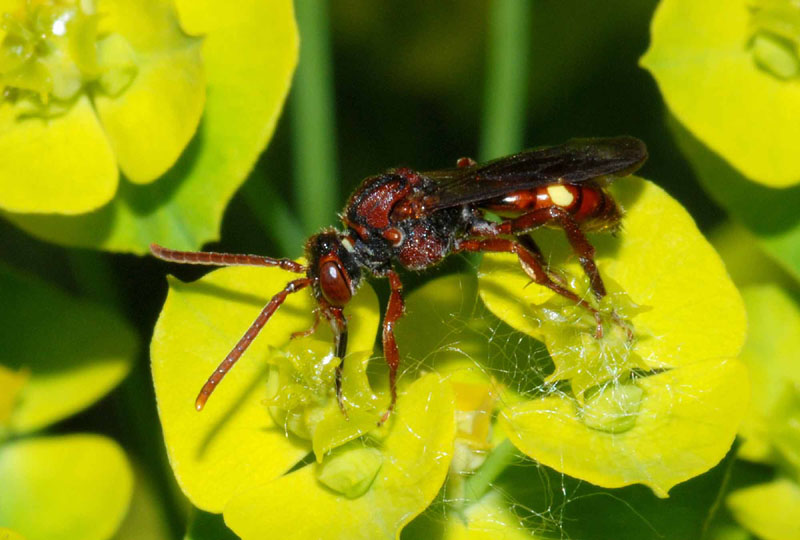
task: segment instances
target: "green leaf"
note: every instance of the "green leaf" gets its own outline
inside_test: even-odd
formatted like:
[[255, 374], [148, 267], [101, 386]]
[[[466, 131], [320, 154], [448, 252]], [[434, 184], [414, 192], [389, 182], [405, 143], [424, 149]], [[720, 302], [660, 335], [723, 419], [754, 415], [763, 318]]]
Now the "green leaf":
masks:
[[[292, 333], [308, 329], [313, 323], [312, 311], [317, 305], [308, 289], [289, 296], [231, 372], [224, 379], [201, 412], [195, 411], [194, 402], [199, 390], [218, 365], [249, 327], [267, 301], [297, 275], [275, 268], [232, 267], [214, 271], [195, 283], [185, 284], [170, 278], [170, 291], [154, 331], [151, 347], [152, 369], [159, 413], [170, 460], [180, 487], [196, 507], [219, 513], [233, 494], [242, 489], [267, 482], [284, 473], [311, 451], [311, 442], [287, 435], [288, 425], [274, 422], [269, 412], [267, 376], [275, 349], [286, 349]], [[350, 318], [348, 352], [357, 357], [358, 353], [372, 350], [377, 330], [379, 313], [376, 297], [369, 285], [364, 285], [344, 312]], [[330, 330], [323, 320], [314, 336], [295, 340], [296, 344], [330, 354], [332, 343]], [[331, 383], [327, 388], [329, 399], [334, 390]]]
[[136, 354], [137, 342], [135, 334], [125, 321], [113, 311], [89, 302], [72, 298], [61, 291], [31, 278], [22, 277], [0, 266], [0, 302], [3, 306], [3, 323], [0, 327], [0, 363], [14, 370], [22, 370], [29, 377], [20, 391], [7, 425], [12, 432], [21, 433], [39, 429], [79, 411], [95, 402], [118, 384], [127, 373]]
[[178, 249], [197, 249], [205, 243], [218, 238], [223, 211], [236, 190], [244, 180], [271, 137], [289, 87], [297, 58], [298, 40], [291, 2], [287, 0], [219, 2], [193, 0], [177, 2], [181, 24], [188, 33], [203, 36], [202, 55], [207, 84], [205, 110], [196, 134], [174, 166], [156, 182], [141, 187], [123, 181], [118, 194], [110, 204], [93, 213], [70, 218], [48, 215], [6, 214], [7, 219], [40, 238], [68, 245], [145, 254], [152, 242]]
[[769, 420], [769, 430], [770, 440], [780, 457], [784, 468], [796, 477], [800, 477], [800, 438], [800, 384], [790, 384], [785, 386]]
[[12, 416], [18, 400], [20, 392], [27, 382], [30, 374], [24, 370], [16, 370], [8, 369], [0, 363], [0, 387], [4, 390], [0, 397], [0, 437], [4, 435]]
[[[166, 508], [163, 494], [158, 492], [152, 477], [147, 470], [135, 462], [133, 467], [135, 482], [129, 509], [112, 540], [173, 540], [174, 536], [171, 532], [168, 521]], [[181, 518], [183, 515], [183, 507], [181, 507]], [[173, 484], [169, 483], [170, 489]]]
[[796, 279], [800, 281], [800, 214], [796, 210], [800, 205], [800, 187], [777, 189], [752, 183], [696, 139], [676, 121], [672, 120], [669, 124], [682, 151], [687, 158], [704, 187], [719, 204], [728, 210], [732, 216], [756, 236], [764, 250]]
[[103, 540], [111, 537], [126, 513], [131, 496], [133, 481], [132, 472], [122, 449], [111, 439], [94, 435], [70, 435], [55, 437], [39, 437], [17, 441], [0, 447], [0, 526], [7, 526], [19, 532], [29, 540]]
[[720, 503], [720, 495], [729, 480], [733, 457], [730, 453], [720, 465], [708, 472], [673, 488], [668, 499], [658, 498], [645, 486], [637, 485], [614, 489], [601, 488], [526, 460], [513, 464], [493, 483], [496, 491], [506, 495], [505, 504], [510, 506], [525, 526], [547, 538], [567, 538], [599, 540], [675, 540], [724, 539], [708, 534], [708, 524], [712, 519]]
[[429, 505], [444, 482], [452, 456], [455, 431], [454, 397], [449, 383], [435, 374], [429, 374], [411, 384], [406, 394], [400, 397], [386, 437], [379, 446], [384, 460], [373, 483], [362, 496], [351, 498], [322, 486], [317, 477], [317, 465], [309, 465], [273, 481], [241, 491], [230, 500], [224, 511], [225, 521], [243, 540], [254, 540], [268, 537], [285, 538], [343, 538], [372, 540], [381, 538], [396, 539], [402, 528]]
[[[772, 187], [786, 187], [800, 182], [800, 161], [797, 157], [796, 142], [800, 137], [800, 123], [795, 120], [800, 114], [800, 87], [795, 79], [787, 80], [762, 66], [765, 61], [780, 62], [779, 72], [787, 69], [787, 58], [777, 59], [775, 49], [767, 55], [762, 40], [756, 40], [756, 50], [750, 50], [751, 38], [759, 36], [760, 25], [752, 5], [765, 4], [739, 0], [661, 0], [653, 19], [651, 45], [640, 61], [654, 77], [671, 112], [696, 137], [749, 179]], [[794, 55], [793, 63], [797, 62], [796, 42], [800, 36], [795, 36], [795, 51], [783, 51]], [[786, 6], [796, 13], [797, 6]]]
[[[740, 289], [752, 285], [772, 284], [790, 290], [797, 286], [793, 276], [781, 265], [765, 252], [761, 244], [754, 235], [740, 224], [727, 221], [709, 233], [709, 239], [721, 257], [733, 281]], [[758, 260], [758, 264], [753, 263]]]

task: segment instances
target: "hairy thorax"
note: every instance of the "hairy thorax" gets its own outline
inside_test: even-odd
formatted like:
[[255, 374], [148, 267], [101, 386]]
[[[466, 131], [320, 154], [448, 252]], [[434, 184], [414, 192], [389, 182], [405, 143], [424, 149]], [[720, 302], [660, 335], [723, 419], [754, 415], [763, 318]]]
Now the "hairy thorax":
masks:
[[364, 264], [377, 274], [385, 273], [393, 260], [407, 269], [419, 270], [438, 263], [452, 251], [454, 241], [466, 228], [461, 208], [450, 208], [429, 212], [423, 203], [431, 188], [431, 180], [409, 169], [398, 169], [382, 175], [367, 178], [348, 201], [347, 213], [343, 218], [344, 223], [364, 246]]

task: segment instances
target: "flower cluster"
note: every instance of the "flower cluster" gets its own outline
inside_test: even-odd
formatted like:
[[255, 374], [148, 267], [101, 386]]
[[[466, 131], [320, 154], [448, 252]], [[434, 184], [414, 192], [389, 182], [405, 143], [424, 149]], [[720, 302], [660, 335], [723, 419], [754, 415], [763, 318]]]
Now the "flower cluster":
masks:
[[[198, 415], [192, 406], [196, 391], [258, 311], [258, 305], [285, 285], [287, 274], [279, 269], [230, 268], [212, 272], [193, 285], [173, 281], [153, 338], [151, 356], [159, 410], [172, 465], [183, 491], [198, 508], [223, 514], [227, 525], [245, 539], [283, 533], [309, 537], [345, 535], [360, 538], [392, 537], [432, 503], [450, 509], [462, 525], [448, 521], [448, 528], [506, 528], [518, 535], [522, 529], [502, 496], [489, 487], [516, 456], [513, 448], [556, 471], [609, 488], [641, 483], [663, 498], [673, 486], [709, 470], [727, 453], [746, 408], [748, 390], [746, 370], [737, 358], [744, 339], [745, 320], [742, 302], [722, 263], [681, 206], [653, 184], [631, 177], [611, 188], [627, 211], [619, 238], [597, 237], [599, 269], [611, 286], [610, 300], [597, 307], [604, 311], [604, 336], [594, 337], [594, 320], [528, 280], [515, 259], [502, 255], [485, 256], [476, 280], [464, 274], [438, 278], [408, 295], [406, 316], [395, 327], [404, 362], [398, 410], [381, 428], [374, 425], [386, 406], [385, 376], [370, 359], [378, 326], [378, 305], [373, 291], [366, 285], [346, 309], [351, 331], [344, 381], [346, 417], [340, 412], [333, 392], [333, 373], [340, 360], [331, 355], [330, 332], [322, 328], [313, 336], [290, 340], [289, 335], [311, 326], [312, 296], [293, 295]], [[546, 234], [539, 239], [553, 265], [579, 290], [586, 285], [561, 240]]]
[[41, 238], [66, 245], [145, 254], [151, 241], [177, 248], [196, 249], [217, 236], [223, 210], [237, 188], [242, 184], [270, 137], [283, 104], [297, 59], [298, 37], [290, 0], [279, 0], [255, 3], [157, 0], [146, 2], [119, 0], [18, 0], [0, 5], [0, 83], [4, 89], [0, 106], [0, 150], [5, 157], [0, 166], [0, 213], [16, 225]]

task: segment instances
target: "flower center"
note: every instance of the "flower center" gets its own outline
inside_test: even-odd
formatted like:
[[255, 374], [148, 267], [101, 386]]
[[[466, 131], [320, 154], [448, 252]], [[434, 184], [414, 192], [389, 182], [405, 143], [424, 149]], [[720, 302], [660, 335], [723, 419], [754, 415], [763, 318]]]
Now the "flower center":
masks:
[[753, 0], [750, 5], [751, 17], [750, 23], [752, 35], [750, 43], [754, 61], [760, 68], [781, 79], [790, 79], [797, 78], [800, 74], [800, 0]]
[[17, 10], [3, 13], [0, 19], [0, 85], [3, 91], [3, 99], [14, 102], [24, 100], [33, 104], [40, 110], [46, 108], [52, 113], [58, 114], [91, 83], [93, 89], [115, 97], [129, 86], [136, 74], [135, 54], [125, 39], [118, 34], [101, 35], [99, 28], [100, 16], [94, 13], [93, 0], [21, 0]]

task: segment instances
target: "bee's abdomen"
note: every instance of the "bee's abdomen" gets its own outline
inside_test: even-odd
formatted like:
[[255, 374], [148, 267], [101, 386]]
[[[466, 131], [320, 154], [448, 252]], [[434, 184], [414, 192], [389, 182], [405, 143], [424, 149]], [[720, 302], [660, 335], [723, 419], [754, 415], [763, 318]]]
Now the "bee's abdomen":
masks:
[[534, 188], [514, 191], [480, 206], [504, 216], [514, 217], [537, 210], [555, 207], [559, 207], [570, 213], [575, 221], [580, 222], [603, 216], [607, 213], [608, 205], [614, 204], [599, 186], [570, 184], [553, 184]]

